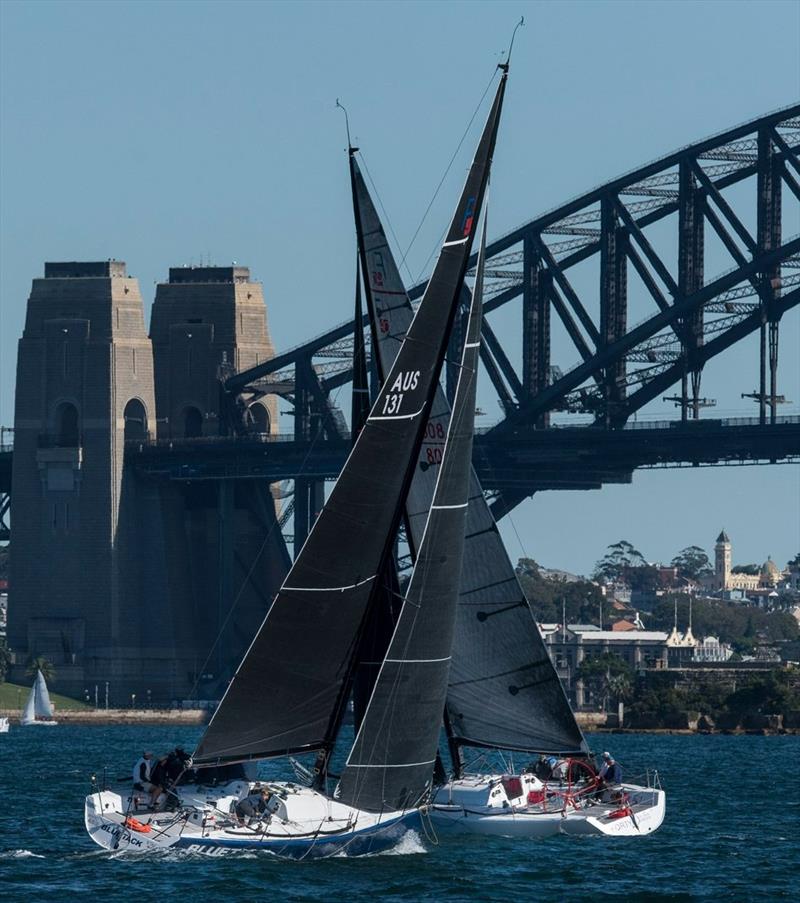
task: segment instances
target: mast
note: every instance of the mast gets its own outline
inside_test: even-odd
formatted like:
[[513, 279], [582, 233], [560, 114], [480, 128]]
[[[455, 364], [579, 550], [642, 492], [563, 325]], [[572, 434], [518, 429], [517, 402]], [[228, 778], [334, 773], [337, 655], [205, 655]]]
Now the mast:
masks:
[[[316, 750], [327, 760], [340, 726], [353, 680], [356, 653], [378, 578], [391, 551], [441, 371], [479, 216], [498, 128], [506, 80], [504, 73], [434, 272], [405, 339], [366, 422], [335, 485], [198, 746], [194, 758], [196, 765], [210, 765]], [[319, 761], [320, 775], [326, 771], [326, 761]]]
[[446, 695], [464, 544], [464, 532], [469, 491], [480, 334], [485, 221], [483, 239], [453, 411], [436, 486], [418, 556], [397, 625], [377, 679], [367, 711], [341, 777], [338, 798], [354, 807], [370, 811], [398, 810], [416, 806], [430, 787]]
[[[568, 701], [483, 494], [479, 480], [473, 470], [467, 519], [465, 561], [462, 575], [445, 728], [456, 774], [460, 768], [460, 748], [467, 745], [562, 754], [583, 754], [588, 748]], [[373, 330], [373, 355], [384, 369], [391, 367], [413, 318], [413, 310], [376, 209], [355, 156], [351, 159], [359, 234], [365, 250], [362, 267], [371, 322], [380, 326]], [[419, 544], [434, 489], [443, 442], [450, 418], [450, 407], [440, 387], [436, 392], [406, 507], [407, 532], [412, 550]]]
[[361, 296], [361, 270], [360, 259], [357, 254], [357, 259], [354, 322], [353, 375], [353, 383], [351, 411], [351, 436], [353, 445], [369, 415], [370, 399], [365, 345], [363, 331], [363, 316]]

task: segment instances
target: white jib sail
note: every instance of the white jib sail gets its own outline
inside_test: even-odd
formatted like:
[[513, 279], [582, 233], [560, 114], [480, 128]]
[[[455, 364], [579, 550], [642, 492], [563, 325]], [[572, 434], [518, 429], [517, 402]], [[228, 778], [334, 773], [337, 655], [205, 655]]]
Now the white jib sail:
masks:
[[39, 718], [52, 719], [53, 711], [46, 683], [41, 671], [38, 671], [34, 685], [35, 697], [35, 716]]

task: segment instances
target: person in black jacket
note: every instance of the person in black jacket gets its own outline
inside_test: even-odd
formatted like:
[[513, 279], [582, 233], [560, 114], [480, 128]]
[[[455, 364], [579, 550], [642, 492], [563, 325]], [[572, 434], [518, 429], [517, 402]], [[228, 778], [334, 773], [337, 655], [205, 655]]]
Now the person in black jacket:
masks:
[[267, 805], [271, 795], [269, 791], [265, 786], [260, 788], [254, 788], [249, 795], [236, 803], [234, 808], [236, 816], [240, 825], [244, 825], [248, 821], [256, 818], [264, 814], [267, 810]]

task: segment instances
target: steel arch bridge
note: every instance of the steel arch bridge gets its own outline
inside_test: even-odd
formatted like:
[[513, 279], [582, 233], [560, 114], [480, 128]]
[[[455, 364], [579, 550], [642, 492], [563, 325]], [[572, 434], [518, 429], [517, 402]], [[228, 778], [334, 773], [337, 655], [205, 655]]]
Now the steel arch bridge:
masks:
[[[682, 149], [590, 191], [493, 241], [487, 251], [482, 360], [505, 416], [486, 437], [496, 443], [523, 441], [549, 426], [552, 411], [590, 414], [596, 427], [614, 431], [623, 427], [632, 415], [673, 386], [682, 421], [697, 419], [706, 401], [699, 395], [704, 364], [753, 332], [760, 334], [759, 387], [751, 396], [758, 402], [760, 425], [777, 425], [779, 326], [781, 317], [800, 301], [800, 236], [784, 237], [783, 221], [800, 209], [800, 104], [768, 114]], [[353, 322], [347, 322], [251, 370], [232, 375], [225, 382], [226, 393], [254, 398], [267, 392], [283, 395], [295, 405], [295, 439], [305, 442], [315, 436], [341, 441], [346, 431], [343, 417], [330, 400], [330, 391], [351, 380]], [[492, 312], [519, 300], [521, 347], [512, 352], [499, 341], [490, 323]], [[553, 365], [550, 349], [555, 326], [566, 334], [580, 361], [566, 372]], [[494, 506], [498, 516], [527, 496], [535, 487], [502, 490]], [[705, 265], [709, 243], [728, 259], [721, 272], [710, 275]], [[646, 318], [631, 325], [628, 298], [648, 306]], [[454, 388], [455, 369], [447, 369], [448, 392]], [[410, 289], [412, 299], [421, 297], [425, 283]]]

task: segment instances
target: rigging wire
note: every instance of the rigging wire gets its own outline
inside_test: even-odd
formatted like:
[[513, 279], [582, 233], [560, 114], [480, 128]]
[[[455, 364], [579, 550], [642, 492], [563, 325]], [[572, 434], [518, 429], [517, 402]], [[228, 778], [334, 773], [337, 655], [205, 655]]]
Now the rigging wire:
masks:
[[[404, 265], [409, 254], [445, 181], [483, 103], [495, 79], [497, 70], [495, 68], [478, 103], [475, 108], [469, 121], [433, 194], [401, 260], [400, 265]], [[438, 241], [434, 247], [422, 268], [421, 272], [416, 281], [420, 279], [439, 246], [442, 241]]]
[[[393, 226], [391, 219], [368, 167], [363, 152], [359, 148], [359, 155], [370, 184], [379, 204], [385, 220], [391, 233], [398, 251], [401, 249], [401, 244]], [[404, 255], [397, 269], [404, 265], [409, 278], [413, 283], [413, 275], [407, 263]]]

